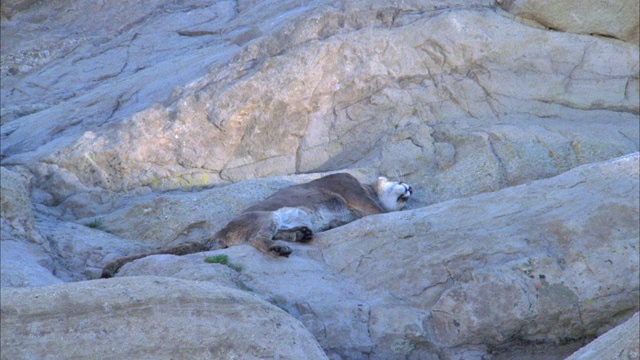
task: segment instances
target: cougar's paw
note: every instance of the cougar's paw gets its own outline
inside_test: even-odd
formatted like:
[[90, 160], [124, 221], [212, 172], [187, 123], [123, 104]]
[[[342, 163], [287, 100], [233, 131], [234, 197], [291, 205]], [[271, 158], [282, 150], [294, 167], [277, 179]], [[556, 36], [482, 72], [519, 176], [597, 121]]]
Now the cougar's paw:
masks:
[[308, 243], [309, 242], [313, 239], [313, 232], [310, 228], [306, 227], [300, 227], [300, 228], [296, 230], [296, 242]]
[[300, 226], [302, 227], [298, 227], [284, 230], [280, 230], [274, 235], [273, 240], [280, 240], [290, 242], [298, 242], [307, 243], [313, 239], [313, 231], [309, 228], [305, 226]]
[[269, 248], [270, 251], [279, 256], [282, 256], [287, 257], [292, 253], [292, 249], [289, 246], [281, 244], [275, 244]]

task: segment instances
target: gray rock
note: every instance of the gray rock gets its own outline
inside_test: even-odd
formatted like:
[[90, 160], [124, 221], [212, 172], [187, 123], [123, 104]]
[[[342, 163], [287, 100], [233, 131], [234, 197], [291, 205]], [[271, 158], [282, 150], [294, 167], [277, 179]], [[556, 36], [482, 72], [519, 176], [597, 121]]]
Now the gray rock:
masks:
[[3, 240], [10, 235], [19, 238], [23, 241], [40, 245], [44, 245], [44, 240], [38, 231], [35, 222], [31, 202], [27, 188], [28, 179], [23, 178], [19, 174], [4, 167], [0, 167], [0, 201], [2, 236]]
[[2, 260], [0, 263], [0, 287], [4, 288], [15, 287], [35, 287], [63, 283], [63, 280], [55, 276], [53, 272], [56, 265], [51, 255], [40, 246], [22, 241], [18, 239], [6, 237], [4, 233], [0, 245], [0, 255]]
[[[2, 213], [0, 218], [1, 228], [1, 246], [2, 256], [0, 282], [0, 287], [26, 287], [43, 286], [60, 283], [64, 281], [75, 281], [95, 278], [99, 277], [105, 264], [117, 257], [150, 250], [153, 244], [143, 243], [112, 235], [99, 229], [90, 229], [88, 220], [81, 225], [65, 222], [40, 214], [34, 216], [28, 183], [28, 179], [4, 167], [1, 167], [1, 205]], [[100, 219], [93, 219], [95, 226], [101, 225]]]
[[497, 0], [498, 4], [508, 11], [518, 16], [532, 20], [545, 26], [557, 30], [581, 34], [609, 36], [638, 45], [639, 38], [639, 5], [637, 1], [614, 1], [586, 3], [581, 1]]
[[189, 358], [218, 359], [234, 358], [255, 359], [275, 358], [284, 359], [323, 359], [327, 358], [311, 335], [302, 324], [279, 309], [248, 293], [206, 283], [159, 277], [131, 277], [124, 278], [73, 283], [28, 289], [3, 289], [1, 306], [2, 316], [2, 358], [76, 359], [81, 358], [124, 358], [157, 359]]
[[[75, 50], [30, 72], [9, 77], [3, 84], [3, 164], [24, 165], [36, 177], [35, 188], [50, 195], [68, 219], [99, 215], [113, 211], [119, 192], [196, 188], [246, 179], [303, 172], [323, 172], [357, 166], [370, 168], [389, 176], [398, 175], [422, 188], [421, 205], [483, 192], [559, 174], [581, 164], [605, 160], [638, 150], [638, 46], [611, 40], [535, 29], [498, 15], [491, 9], [452, 2], [450, 11], [436, 11], [436, 4], [415, 2], [396, 9], [382, 3], [335, 6], [321, 2], [305, 5], [293, 1], [256, 4], [236, 9], [225, 1], [212, 6], [188, 1], [178, 6], [159, 1], [147, 6], [131, 4], [130, 14], [105, 28], [80, 28]], [[41, 19], [60, 32], [85, 18], [84, 11], [66, 11], [64, 16]], [[30, 11], [47, 11], [43, 3], [2, 23], [10, 34], [17, 34], [25, 23], [31, 24]], [[39, 39], [34, 33], [32, 41], [10, 41], [6, 54], [15, 54]], [[82, 4], [102, 18], [115, 11], [111, 4], [100, 10]], [[35, 113], [26, 108], [48, 103]]]
[[[222, 250], [182, 256], [164, 255], [151, 256], [124, 265], [117, 276], [128, 276], [151, 275], [208, 281], [219, 285], [234, 286], [239, 289], [253, 292], [265, 300], [286, 310], [297, 318], [306, 326], [329, 356], [338, 356], [350, 358], [358, 358], [371, 351], [373, 344], [368, 333], [368, 324], [370, 307], [368, 299], [363, 295], [358, 286], [336, 274], [322, 260], [322, 254], [314, 247], [294, 245], [295, 253], [288, 258], [268, 258], [249, 245], [237, 246]], [[230, 265], [240, 270], [239, 272], [223, 265], [205, 263], [205, 257], [226, 254]]]
[[570, 356], [565, 360], [595, 360], [599, 359], [622, 360], [627, 360], [638, 359], [640, 356], [640, 342], [639, 338], [640, 328], [639, 329], [640, 320], [637, 312], [630, 319], [599, 337], [591, 343]]
[[28, 180], [19, 174], [4, 167], [0, 167], [0, 249], [2, 261], [0, 263], [0, 287], [31, 287], [62, 283], [62, 280], [53, 275], [55, 263], [51, 253], [49, 243], [41, 235], [35, 221], [27, 187]]
[[319, 235], [313, 244], [322, 248], [325, 261], [344, 276], [380, 296], [392, 296], [412, 308], [430, 313], [429, 325], [433, 327], [432, 341], [446, 348], [464, 347], [473, 344], [499, 346], [515, 339], [544, 342], [557, 342], [596, 334], [620, 321], [627, 314], [638, 309], [639, 278], [638, 267], [638, 154], [609, 162], [580, 167], [557, 177], [465, 199], [458, 199], [415, 210], [369, 217]]
[[105, 231], [102, 224], [99, 220], [92, 222], [84, 222], [80, 224], [44, 219], [38, 223], [41, 230], [46, 233], [54, 263], [52, 271], [57, 277], [67, 281], [78, 281], [99, 278], [105, 265], [116, 258], [134, 253], [146, 252], [156, 248], [152, 243], [133, 240], [117, 236]]

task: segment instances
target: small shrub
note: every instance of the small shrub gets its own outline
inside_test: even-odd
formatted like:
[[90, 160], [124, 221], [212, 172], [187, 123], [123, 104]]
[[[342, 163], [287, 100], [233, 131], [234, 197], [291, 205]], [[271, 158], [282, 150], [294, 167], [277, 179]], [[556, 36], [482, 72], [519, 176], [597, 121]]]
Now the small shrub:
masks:
[[216, 263], [224, 265], [227, 265], [228, 263], [228, 256], [224, 254], [221, 254], [217, 255], [209, 256], [205, 258], [205, 262], [210, 263]]
[[102, 227], [102, 223], [101, 219], [97, 218], [96, 218], [90, 222], [84, 225], [90, 228], [99, 229]]
[[227, 266], [234, 270], [238, 272], [241, 272], [243, 269], [242, 265], [232, 263], [228, 263]]
[[215, 263], [225, 265], [234, 270], [240, 273], [243, 269], [242, 265], [230, 263], [229, 260], [228, 256], [224, 254], [220, 254], [218, 255], [209, 256], [205, 258], [205, 262], [210, 263]]

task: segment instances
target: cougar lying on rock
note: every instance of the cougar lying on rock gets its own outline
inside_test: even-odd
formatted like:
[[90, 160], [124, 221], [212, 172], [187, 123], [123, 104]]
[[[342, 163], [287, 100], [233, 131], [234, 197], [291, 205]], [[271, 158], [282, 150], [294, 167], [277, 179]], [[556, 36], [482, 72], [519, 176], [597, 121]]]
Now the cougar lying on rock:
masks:
[[315, 233], [341, 226], [365, 216], [400, 210], [404, 207], [413, 192], [411, 185], [395, 181], [390, 181], [383, 177], [378, 178], [375, 184], [369, 185], [362, 184], [352, 175], [345, 173], [336, 173], [307, 183], [291, 186], [278, 191], [264, 200], [250, 207], [233, 219], [223, 228], [203, 243], [185, 243], [172, 248], [118, 258], [105, 266], [102, 273], [103, 278], [110, 278], [126, 263], [149, 255], [162, 254], [183, 255], [242, 244], [250, 244], [262, 252], [275, 256], [288, 256], [293, 249], [278, 240], [292, 242], [309, 242]]

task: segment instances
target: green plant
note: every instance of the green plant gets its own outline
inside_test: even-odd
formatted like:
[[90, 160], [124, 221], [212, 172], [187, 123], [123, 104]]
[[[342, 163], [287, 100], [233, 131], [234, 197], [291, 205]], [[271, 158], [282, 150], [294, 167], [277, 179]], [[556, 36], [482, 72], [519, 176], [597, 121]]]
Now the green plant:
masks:
[[224, 254], [218, 254], [220, 255], [215, 255], [206, 257], [204, 261], [208, 263], [216, 263], [226, 265], [228, 264], [228, 256]]
[[231, 263], [229, 263], [226, 265], [237, 272], [241, 272], [243, 269], [242, 265]]
[[215, 263], [225, 265], [234, 270], [238, 272], [240, 272], [244, 269], [241, 265], [230, 263], [229, 260], [228, 256], [224, 254], [217, 254], [219, 255], [215, 255], [206, 257], [204, 261], [208, 263]]
[[99, 229], [102, 227], [102, 220], [98, 218], [96, 218], [91, 221], [92, 222], [86, 223], [84, 225], [90, 228]]

